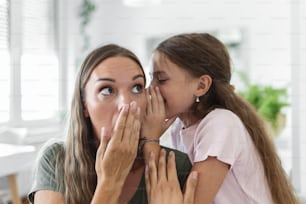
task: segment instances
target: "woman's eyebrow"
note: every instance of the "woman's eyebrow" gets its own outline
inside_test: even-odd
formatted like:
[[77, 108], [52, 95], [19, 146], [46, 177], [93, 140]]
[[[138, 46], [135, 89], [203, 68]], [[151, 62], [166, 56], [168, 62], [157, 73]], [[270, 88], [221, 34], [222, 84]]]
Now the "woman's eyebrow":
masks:
[[[95, 80], [95, 82], [104, 81], [116, 82], [116, 80], [111, 78], [99, 78]], [[145, 79], [144, 75], [142, 74], [140, 74], [135, 76], [131, 79], [133, 80], [137, 80], [135, 79], [141, 78]]]
[[136, 80], [137, 78], [141, 78], [145, 79], [144, 75], [142, 74], [140, 74], [135, 76], [131, 79]]
[[116, 82], [115, 81], [115, 80], [111, 78], [98, 78], [98, 80], [97, 78], [95, 82], [104, 81]]

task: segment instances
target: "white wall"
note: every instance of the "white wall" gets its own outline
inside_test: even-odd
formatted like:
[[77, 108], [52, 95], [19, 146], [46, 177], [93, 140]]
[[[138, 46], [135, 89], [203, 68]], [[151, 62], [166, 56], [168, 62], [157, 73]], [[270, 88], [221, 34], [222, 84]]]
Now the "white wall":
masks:
[[252, 77], [258, 82], [268, 82], [277, 85], [287, 84], [290, 77], [290, 38], [288, 37], [290, 33], [290, 10], [289, 1], [279, 1], [263, 0], [259, 1], [249, 0], [217, 0], [213, 1], [203, 0], [195, 0], [191, 1], [183, 0], [164, 0], [162, 5], [158, 6], [137, 8], [130, 8], [123, 6], [120, 0], [114, 1], [103, 1], [99, 4], [88, 31], [90, 33], [92, 46], [107, 42], [115, 42], [133, 49], [142, 60], [146, 64], [146, 48], [145, 40], [150, 37], [181, 33], [181, 32], [210, 31], [218, 29], [243, 28], [246, 32], [248, 41], [244, 51], [249, 52], [247, 69], [251, 70]]
[[292, 103], [293, 101], [292, 110], [292, 134], [293, 138], [292, 142], [293, 156], [293, 170], [292, 175], [294, 185], [299, 193], [303, 195], [306, 203], [306, 147], [306, 128], [305, 124], [306, 118], [306, 110], [305, 106], [306, 102], [306, 94], [305, 90], [303, 90], [306, 85], [306, 57], [306, 17], [305, 13], [306, 9], [306, 2], [302, 0], [298, 0], [291, 4], [291, 14], [292, 20], [291, 30], [292, 54], [291, 52], [292, 60], [291, 62], [292, 66]]

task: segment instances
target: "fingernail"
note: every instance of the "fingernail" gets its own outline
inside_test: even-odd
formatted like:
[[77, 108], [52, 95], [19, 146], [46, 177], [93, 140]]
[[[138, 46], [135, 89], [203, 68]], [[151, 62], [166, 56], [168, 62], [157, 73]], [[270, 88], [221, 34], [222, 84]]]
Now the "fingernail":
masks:
[[129, 104], [125, 104], [123, 108], [125, 112], [128, 112], [129, 108]]
[[196, 180], [198, 177], [198, 172], [194, 171], [191, 173], [192, 175], [191, 174], [192, 178]]
[[130, 104], [131, 108], [134, 109], [136, 108], [136, 102], [134, 101], [133, 100]]
[[154, 157], [154, 152], [150, 152], [150, 156], [151, 158]]
[[148, 172], [149, 168], [147, 163], [145, 166], [145, 172]]
[[169, 154], [171, 157], [175, 157], [175, 153], [172, 151], [171, 150]]
[[102, 127], [101, 130], [101, 134], [104, 138], [106, 136], [105, 127]]

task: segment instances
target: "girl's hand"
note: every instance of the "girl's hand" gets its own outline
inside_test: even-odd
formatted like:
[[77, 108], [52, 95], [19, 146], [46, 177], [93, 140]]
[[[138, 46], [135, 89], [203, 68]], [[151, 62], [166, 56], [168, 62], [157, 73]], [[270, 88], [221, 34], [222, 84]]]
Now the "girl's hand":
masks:
[[147, 104], [146, 113], [144, 119], [142, 123], [141, 132], [141, 137], [145, 137], [153, 139], [157, 139], [161, 137], [162, 135], [175, 120], [177, 118], [173, 118], [166, 120], [165, 115], [165, 108], [164, 101], [158, 87], [154, 87], [150, 86], [146, 91]]
[[159, 155], [158, 169], [157, 170], [153, 152], [151, 155], [149, 163], [146, 169], [145, 177], [146, 181], [146, 188], [149, 204], [167, 204], [171, 203], [180, 204], [194, 204], [194, 197], [197, 181], [197, 172], [192, 172], [189, 176], [187, 181], [185, 193], [183, 194], [180, 188], [180, 185], [178, 181], [176, 168], [175, 161], [175, 156], [174, 152], [170, 152], [168, 158], [168, 162], [166, 165], [166, 152], [162, 149]]
[[137, 154], [138, 145], [140, 129], [140, 120], [139, 122], [140, 109], [136, 106], [136, 102], [131, 102], [131, 105], [125, 105], [122, 109], [116, 122], [111, 138], [108, 128], [103, 127], [101, 133], [100, 145], [97, 151], [95, 168], [97, 173], [98, 181], [98, 185], [103, 183], [109, 180], [114, 187], [117, 181], [117, 183], [122, 186], [132, 166]]

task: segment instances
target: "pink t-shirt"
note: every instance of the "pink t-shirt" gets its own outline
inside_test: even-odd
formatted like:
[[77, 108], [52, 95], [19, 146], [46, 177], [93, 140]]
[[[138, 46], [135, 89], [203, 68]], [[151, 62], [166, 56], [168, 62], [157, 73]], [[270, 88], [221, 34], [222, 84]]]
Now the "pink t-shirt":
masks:
[[183, 125], [181, 121], [176, 121], [171, 131], [171, 135], [173, 146], [177, 149], [187, 153], [192, 163], [203, 161], [209, 156], [215, 157], [219, 160], [230, 165], [230, 169], [225, 179], [214, 200], [213, 204], [269, 204], [273, 203], [268, 185], [266, 181], [262, 163], [250, 136], [240, 119], [231, 111], [223, 109], [215, 109], [209, 113], [206, 117], [196, 124], [183, 130]]

